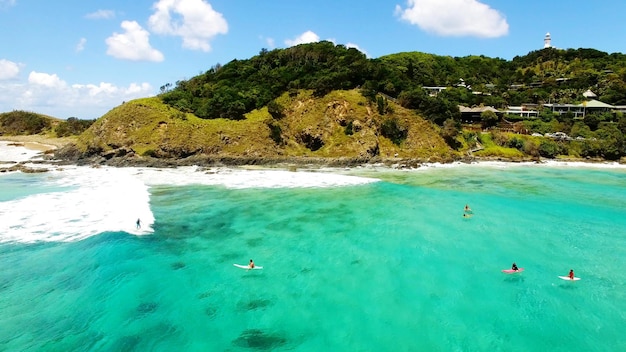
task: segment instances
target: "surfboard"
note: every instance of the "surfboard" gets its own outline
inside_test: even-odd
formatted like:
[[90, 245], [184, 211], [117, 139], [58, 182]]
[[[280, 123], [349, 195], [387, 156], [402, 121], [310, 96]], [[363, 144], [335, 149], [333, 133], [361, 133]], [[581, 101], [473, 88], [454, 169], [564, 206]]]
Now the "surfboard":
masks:
[[[236, 267], [244, 269], [250, 270], [251, 268], [247, 265], [234, 264], [232, 264]], [[256, 266], [253, 268], [252, 269], [263, 269], [263, 267], [261, 266]]]
[[576, 277], [575, 276], [572, 280], [569, 276], [558, 276], [560, 279], [570, 281], [577, 281], [581, 279], [582, 278]]
[[524, 268], [519, 268], [518, 270], [506, 269], [502, 270], [503, 273], [510, 274], [520, 273], [524, 271]]

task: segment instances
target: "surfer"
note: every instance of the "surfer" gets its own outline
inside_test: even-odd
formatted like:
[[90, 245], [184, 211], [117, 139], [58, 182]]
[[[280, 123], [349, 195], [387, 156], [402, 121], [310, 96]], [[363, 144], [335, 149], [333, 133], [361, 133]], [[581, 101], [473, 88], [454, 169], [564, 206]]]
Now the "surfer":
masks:
[[466, 204], [464, 210], [466, 212], [471, 212], [471, 210], [468, 204]]
[[252, 269], [256, 266], [255, 265], [252, 259], [250, 259], [249, 265], [248, 265], [250, 269]]
[[571, 269], [568, 275], [568, 277], [572, 280], [574, 280], [574, 273], [573, 269]]
[[465, 218], [471, 218], [472, 215], [467, 213], [464, 213], [463, 216]]
[[141, 228], [141, 221], [139, 217], [136, 222], [136, 228], [139, 229]]
[[518, 271], [519, 271], [519, 269], [515, 262], [512, 264], [512, 266], [511, 270]]

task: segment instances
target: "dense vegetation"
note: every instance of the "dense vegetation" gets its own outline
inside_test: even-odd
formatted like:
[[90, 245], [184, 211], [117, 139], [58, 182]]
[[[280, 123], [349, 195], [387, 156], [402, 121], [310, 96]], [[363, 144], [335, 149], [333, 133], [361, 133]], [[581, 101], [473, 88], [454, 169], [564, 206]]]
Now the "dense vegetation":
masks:
[[41, 133], [51, 127], [51, 119], [43, 115], [24, 111], [14, 111], [0, 114], [0, 135], [28, 135]]
[[95, 120], [83, 120], [73, 117], [71, 117], [66, 120], [62, 120], [31, 112], [19, 110], [0, 114], [0, 135], [9, 135], [7, 136], [20, 135], [51, 134], [55, 137], [64, 137], [81, 134], [83, 132], [93, 124]]
[[[204, 119], [222, 118], [240, 120], [250, 111], [266, 106], [273, 117], [282, 116], [284, 108], [274, 101], [283, 94], [305, 89], [312, 90], [317, 98], [334, 90], [359, 88], [363, 96], [382, 115], [387, 113], [385, 105], [388, 100], [392, 100], [401, 106], [413, 110], [441, 128], [441, 136], [456, 150], [480, 141], [480, 135], [469, 141], [463, 133], [458, 105], [471, 106], [492, 106], [502, 109], [512, 105], [554, 103], [580, 104], [585, 90], [592, 89], [601, 101], [615, 105], [626, 105], [626, 55], [618, 53], [609, 54], [593, 49], [574, 49], [562, 50], [551, 48], [535, 51], [510, 61], [482, 56], [452, 57], [413, 52], [393, 54], [376, 59], [368, 59], [358, 50], [327, 42], [321, 42], [268, 51], [264, 49], [256, 56], [247, 60], [234, 60], [223, 66], [217, 64], [205, 73], [187, 80], [164, 85], [160, 97], [165, 103], [177, 109]], [[526, 142], [529, 136], [510, 142], [502, 137], [495, 138], [497, 147], [517, 150], [527, 155], [552, 157], [563, 154], [581, 157], [599, 157], [614, 159], [626, 155], [626, 146], [624, 139], [626, 122], [620, 113], [588, 114], [584, 120], [576, 120], [566, 115], [555, 115], [548, 111], [542, 111], [539, 119], [522, 121], [514, 116], [504, 116], [508, 121], [521, 123], [526, 134], [564, 132], [580, 139], [576, 141], [560, 141]], [[407, 133], [391, 118], [380, 124], [380, 133], [399, 145]], [[481, 115], [481, 128], [497, 127], [501, 120], [497, 115]], [[431, 86], [442, 86], [447, 88], [434, 96], [423, 88]], [[278, 140], [278, 124], [273, 124], [274, 139]]]
[[[288, 90], [309, 89], [314, 90], [316, 96], [322, 96], [335, 89], [351, 89], [362, 84], [371, 64], [360, 51], [335, 45], [329, 42], [322, 42], [313, 44], [298, 46], [283, 50], [263, 51], [258, 55], [248, 60], [234, 60], [224, 66], [216, 65], [205, 73], [186, 81], [179, 81], [174, 89], [161, 95], [164, 102], [184, 112], [190, 112], [201, 118], [213, 118], [242, 119], [245, 113], [262, 107]], [[169, 86], [165, 84], [161, 91], [166, 91]]]

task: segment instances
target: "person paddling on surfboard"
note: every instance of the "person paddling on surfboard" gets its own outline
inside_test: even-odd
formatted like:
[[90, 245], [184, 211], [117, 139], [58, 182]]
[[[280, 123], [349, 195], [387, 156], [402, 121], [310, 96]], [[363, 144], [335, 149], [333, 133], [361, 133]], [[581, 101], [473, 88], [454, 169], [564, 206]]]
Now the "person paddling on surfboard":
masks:
[[471, 212], [471, 210], [468, 204], [466, 204], [464, 210], [466, 212]]
[[252, 269], [256, 266], [255, 265], [252, 259], [250, 259], [249, 265], [248, 265], [250, 269]]
[[572, 280], [573, 280], [575, 276], [574, 273], [573, 269], [571, 269], [568, 275], [568, 277]]
[[512, 266], [511, 270], [518, 271], [519, 271], [519, 269], [516, 264], [515, 261], [512, 265]]

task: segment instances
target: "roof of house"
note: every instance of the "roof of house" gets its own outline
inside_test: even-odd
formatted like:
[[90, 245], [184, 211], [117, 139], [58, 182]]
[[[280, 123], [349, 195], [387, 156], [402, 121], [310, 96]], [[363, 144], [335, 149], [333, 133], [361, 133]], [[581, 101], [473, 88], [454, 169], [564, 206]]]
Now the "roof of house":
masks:
[[484, 106], [468, 107], [460, 105], [459, 104], [459, 109], [461, 113], [481, 113], [485, 111], [491, 111], [497, 113], [501, 112], [491, 106]]
[[590, 90], [588, 90], [583, 93], [583, 95], [584, 97], [589, 98], [594, 98], [598, 96]]
[[580, 106], [583, 106], [587, 108], [614, 108], [614, 106], [597, 100], [593, 100], [593, 99], [580, 104]]

